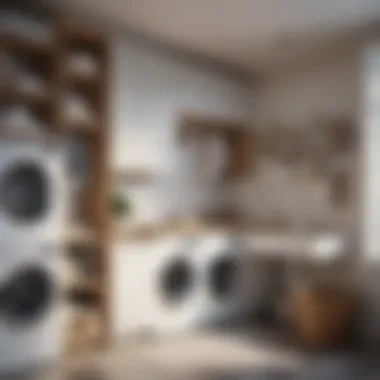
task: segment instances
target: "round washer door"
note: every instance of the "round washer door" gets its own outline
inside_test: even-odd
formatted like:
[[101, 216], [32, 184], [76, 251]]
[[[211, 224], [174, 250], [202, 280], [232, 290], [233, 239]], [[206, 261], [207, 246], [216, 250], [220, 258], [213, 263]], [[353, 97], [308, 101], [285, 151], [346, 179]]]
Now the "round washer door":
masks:
[[235, 256], [226, 255], [224, 256], [219, 256], [213, 260], [209, 267], [208, 274], [208, 287], [211, 298], [216, 301], [224, 302], [235, 299], [241, 295], [242, 285], [244, 278], [244, 272], [241, 260]]
[[32, 266], [26, 266], [14, 272], [6, 283], [0, 289], [0, 318], [6, 321], [9, 325], [17, 327], [28, 327], [37, 323], [42, 319], [49, 310], [54, 301], [56, 288], [52, 277], [44, 267]]
[[193, 268], [190, 261], [185, 258], [179, 257], [180, 258], [175, 258], [167, 264], [159, 274], [158, 282], [159, 292], [164, 303], [172, 307], [179, 307], [188, 301], [194, 289], [195, 281]]
[[46, 216], [49, 206], [49, 192], [48, 179], [45, 169], [40, 163], [34, 162], [30, 162], [26, 161], [16, 161], [3, 172], [0, 179], [0, 208], [2, 213], [13, 223], [37, 223]]

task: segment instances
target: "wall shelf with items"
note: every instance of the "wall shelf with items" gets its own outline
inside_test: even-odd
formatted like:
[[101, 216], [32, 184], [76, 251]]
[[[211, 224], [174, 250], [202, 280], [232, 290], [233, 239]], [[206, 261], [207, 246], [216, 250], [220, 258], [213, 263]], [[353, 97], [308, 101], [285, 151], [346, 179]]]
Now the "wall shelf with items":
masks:
[[3, 66], [6, 70], [7, 74], [2, 81], [13, 87], [19, 88], [29, 93], [37, 92], [38, 93], [44, 92], [45, 87], [52, 82], [54, 73], [56, 52], [52, 47], [45, 47], [42, 49], [29, 43], [25, 40], [23, 45], [20, 40], [15, 41], [10, 40], [6, 43], [2, 43], [3, 47], [1, 57]]
[[18, 135], [24, 139], [26, 135], [34, 136], [37, 135], [53, 134], [55, 130], [53, 122], [54, 120], [54, 106], [44, 98], [14, 93], [7, 96], [0, 91], [0, 132], [15, 137]]
[[68, 322], [66, 349], [68, 353], [73, 354], [79, 352], [86, 352], [95, 349], [104, 342], [104, 326], [105, 320], [103, 308], [104, 306], [103, 302], [104, 293], [101, 251], [99, 244], [83, 245], [77, 241], [67, 246], [67, 253], [64, 258], [63, 277], [63, 290], [65, 297], [65, 308], [70, 311], [67, 316]]
[[65, 314], [68, 321], [68, 327], [65, 336], [65, 348], [73, 354], [85, 353], [96, 349], [101, 344], [102, 334], [102, 318], [101, 318], [98, 306], [98, 297], [90, 292], [85, 292], [73, 289], [66, 292]]
[[87, 276], [87, 279], [74, 281], [66, 287], [66, 292], [72, 294], [81, 295], [97, 299], [101, 297], [101, 281], [95, 277], [91, 278]]
[[107, 54], [105, 39], [100, 35], [93, 31], [89, 31], [81, 26], [79, 27], [72, 24], [63, 22], [60, 28], [61, 56], [60, 62], [60, 71], [59, 75], [62, 92], [62, 98], [61, 117], [63, 129], [67, 128], [72, 129], [76, 127], [81, 130], [90, 131], [97, 131], [100, 127], [98, 121], [104, 108], [103, 106], [104, 100]]
[[199, 116], [198, 115], [184, 115], [180, 121], [178, 135], [178, 139], [181, 144], [187, 144], [192, 141], [196, 140], [200, 141], [211, 138], [217, 138], [222, 144], [226, 153], [224, 168], [220, 174], [224, 183], [228, 183], [249, 178], [253, 173], [256, 160], [257, 146], [256, 142], [257, 138], [255, 130], [247, 128], [244, 122]]
[[[87, 353], [93, 350], [101, 344], [101, 333], [103, 321], [99, 316], [99, 313], [97, 309], [93, 307], [85, 307], [82, 306], [78, 307], [70, 307], [68, 313], [70, 321], [65, 339], [65, 345], [69, 351], [73, 354]], [[83, 304], [83, 300], [79, 303]]]
[[9, 35], [0, 35], [0, 45], [1, 49], [0, 58], [2, 69], [0, 76], [0, 130], [8, 134], [13, 132], [25, 134], [29, 132], [36, 133], [52, 132], [54, 122], [56, 106], [56, 100], [54, 96], [54, 72], [56, 49], [51, 45], [40, 43], [25, 36]]
[[95, 132], [99, 130], [97, 106], [92, 103], [91, 100], [82, 95], [69, 90], [63, 95], [64, 99], [62, 101], [61, 112], [59, 116], [59, 121], [62, 131], [75, 132], [75, 131], [82, 132]]

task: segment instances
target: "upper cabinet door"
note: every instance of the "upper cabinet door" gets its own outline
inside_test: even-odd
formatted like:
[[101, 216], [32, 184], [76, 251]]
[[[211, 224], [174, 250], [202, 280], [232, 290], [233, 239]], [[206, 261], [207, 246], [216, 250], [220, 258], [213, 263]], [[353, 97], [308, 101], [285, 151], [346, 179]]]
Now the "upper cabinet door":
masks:
[[228, 159], [224, 176], [225, 181], [232, 181], [244, 179], [250, 177], [253, 173], [253, 168], [255, 161], [255, 140], [253, 131], [242, 129], [237, 129], [233, 130], [225, 131], [225, 140], [228, 152]]
[[244, 124], [234, 121], [221, 120], [199, 117], [188, 116], [182, 120], [179, 135], [181, 142], [185, 143], [191, 139], [203, 139], [207, 138], [211, 135], [216, 135], [223, 143], [226, 149], [226, 160], [222, 175], [222, 180], [228, 182], [247, 178], [253, 174], [253, 168], [255, 164], [255, 155], [256, 139], [254, 130], [245, 128]]

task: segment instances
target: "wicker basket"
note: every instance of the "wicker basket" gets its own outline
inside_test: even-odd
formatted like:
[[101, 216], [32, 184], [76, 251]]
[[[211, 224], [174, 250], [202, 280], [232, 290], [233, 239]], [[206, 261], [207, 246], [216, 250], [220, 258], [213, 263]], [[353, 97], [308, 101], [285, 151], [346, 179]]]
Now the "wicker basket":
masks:
[[340, 346], [347, 342], [353, 330], [353, 326], [356, 315], [358, 300], [357, 296], [353, 292], [340, 290], [336, 288], [323, 286], [294, 292], [293, 305], [294, 320], [296, 331], [303, 344], [309, 347], [316, 348], [335, 348]]

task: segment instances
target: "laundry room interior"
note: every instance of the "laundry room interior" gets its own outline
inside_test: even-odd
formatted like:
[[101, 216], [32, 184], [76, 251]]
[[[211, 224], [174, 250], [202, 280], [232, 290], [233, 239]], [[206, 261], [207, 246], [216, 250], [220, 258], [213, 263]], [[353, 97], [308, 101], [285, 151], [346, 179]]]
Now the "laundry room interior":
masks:
[[[295, 10], [293, 18], [272, 16], [273, 5], [256, 4], [268, 25], [255, 16], [255, 27], [248, 20], [245, 1], [224, 2], [226, 9], [219, 9], [214, 0], [199, 2], [183, 1], [183, 9], [169, 0], [151, 2], [147, 0], [107, 1], [3, 1], [0, 6], [0, 241], [2, 246], [0, 281], [0, 375], [34, 368], [82, 366], [91, 362], [92, 376], [103, 368], [121, 375], [161, 376], [237, 371], [297, 370], [314, 354], [375, 352], [380, 346], [380, 233], [380, 183], [376, 178], [380, 114], [380, 6], [370, 1], [351, 0], [344, 17], [327, 2], [285, 0]], [[210, 26], [214, 10], [221, 18]], [[235, 24], [242, 17], [248, 30]]]

